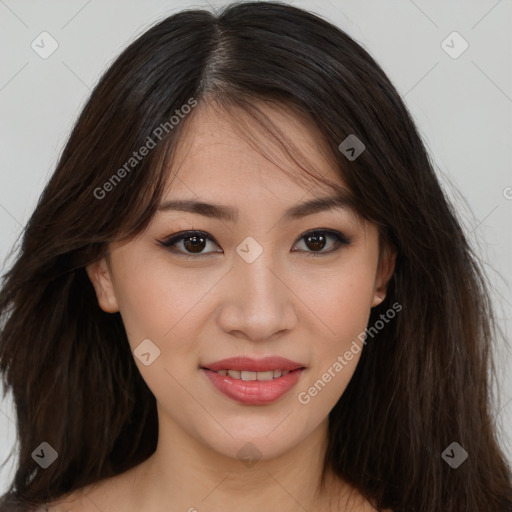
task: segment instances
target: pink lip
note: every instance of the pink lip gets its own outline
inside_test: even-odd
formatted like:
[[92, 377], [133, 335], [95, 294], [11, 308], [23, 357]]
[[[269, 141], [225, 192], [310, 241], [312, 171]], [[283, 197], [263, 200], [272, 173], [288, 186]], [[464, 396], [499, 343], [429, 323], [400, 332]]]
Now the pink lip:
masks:
[[240, 356], [238, 357], [230, 358], [202, 365], [201, 368], [214, 371], [225, 370], [240, 370], [262, 372], [277, 369], [286, 370], [290, 371], [305, 367], [305, 365], [301, 363], [292, 361], [283, 357], [275, 356], [271, 356], [259, 359], [255, 359], [244, 356]]
[[[206, 364], [201, 366], [201, 371], [205, 374], [216, 389], [228, 397], [238, 402], [250, 405], [258, 405], [267, 404], [275, 401], [290, 391], [297, 383], [305, 368], [304, 364], [277, 356], [273, 356], [257, 359], [242, 356], [230, 358]], [[267, 381], [245, 381], [216, 373], [219, 370], [232, 370], [260, 372], [268, 371], [276, 369], [289, 370], [289, 374]]]
[[[224, 376], [208, 369], [202, 368], [201, 370], [208, 378], [215, 388], [231, 399], [244, 404], [253, 405], [259, 405], [271, 403], [283, 396], [295, 386], [304, 370], [304, 367], [291, 371], [287, 375], [267, 381], [244, 381], [240, 379], [233, 379], [228, 375]], [[228, 369], [236, 369], [232, 367]]]

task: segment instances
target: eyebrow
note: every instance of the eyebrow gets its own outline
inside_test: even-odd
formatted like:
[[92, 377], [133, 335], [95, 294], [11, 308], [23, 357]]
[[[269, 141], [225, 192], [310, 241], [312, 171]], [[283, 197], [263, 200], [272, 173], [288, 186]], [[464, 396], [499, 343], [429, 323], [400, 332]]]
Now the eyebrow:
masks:
[[[164, 202], [158, 207], [158, 211], [181, 211], [193, 213], [216, 219], [232, 222], [236, 222], [238, 218], [238, 209], [222, 205], [214, 204], [193, 200], [170, 200]], [[348, 195], [336, 195], [326, 197], [318, 198], [301, 203], [286, 210], [283, 217], [284, 221], [296, 220], [317, 213], [333, 209], [342, 209], [352, 207], [352, 202]]]

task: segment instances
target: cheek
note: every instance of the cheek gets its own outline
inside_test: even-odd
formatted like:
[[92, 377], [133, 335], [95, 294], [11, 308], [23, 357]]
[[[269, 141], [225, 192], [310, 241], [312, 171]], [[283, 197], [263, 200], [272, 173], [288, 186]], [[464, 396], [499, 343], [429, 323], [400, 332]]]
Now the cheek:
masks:
[[[123, 322], [134, 359], [144, 380], [157, 398], [166, 397], [166, 401], [179, 408], [181, 403], [188, 398], [178, 383], [188, 381], [191, 371], [196, 371], [196, 362], [199, 357], [199, 348], [195, 340], [198, 338], [194, 331], [201, 328], [197, 317], [202, 308], [201, 300], [214, 283], [212, 278], [199, 279], [191, 273], [174, 268], [160, 258], [137, 257], [134, 251], [130, 256], [120, 262], [116, 276], [116, 293]], [[150, 353], [149, 361], [137, 355]]]
[[146, 267], [137, 265], [134, 263], [125, 265], [117, 277], [118, 286], [116, 291], [120, 312], [132, 347], [139, 339], [160, 337], [162, 332], [170, 327], [172, 318], [169, 314], [172, 309], [167, 302], [166, 289], [168, 284], [159, 271], [158, 267], [151, 265]]
[[307, 388], [302, 388], [303, 395], [298, 397], [300, 403], [315, 403], [326, 415], [343, 393], [352, 377], [364, 348], [364, 334], [369, 318], [374, 289], [377, 255], [368, 249], [354, 254], [343, 263], [335, 274], [323, 276], [317, 280], [318, 286], [309, 296], [310, 304], [314, 305], [313, 309], [318, 315], [319, 320], [318, 325], [324, 336], [311, 336], [315, 341], [311, 354], [314, 361], [311, 374], [306, 384]]
[[142, 375], [151, 387], [156, 375], [163, 376], [162, 372], [155, 373], [155, 368], [168, 369], [177, 379], [184, 380], [190, 371], [195, 371], [200, 356], [199, 349], [200, 332], [209, 316], [208, 294], [223, 275], [207, 269], [179, 267], [171, 265], [164, 254], [150, 257], [134, 252], [120, 262], [116, 276], [116, 294], [118, 298], [119, 307], [132, 352], [147, 338], [155, 344], [159, 352], [158, 358], [148, 368], [135, 359]]
[[200, 301], [210, 286], [208, 276], [186, 271], [171, 265], [166, 260], [164, 255], [147, 254], [140, 252], [133, 251], [119, 259], [115, 278], [119, 308], [126, 328], [134, 339], [141, 336], [163, 339], [175, 329], [183, 327], [186, 322], [182, 322]]
[[317, 276], [315, 290], [308, 293], [309, 303], [314, 305], [313, 309], [317, 314], [326, 336], [328, 348], [335, 347], [341, 347], [365, 329], [369, 316], [374, 292], [375, 266], [372, 258], [360, 258], [356, 256], [345, 263], [338, 271], [329, 275]]

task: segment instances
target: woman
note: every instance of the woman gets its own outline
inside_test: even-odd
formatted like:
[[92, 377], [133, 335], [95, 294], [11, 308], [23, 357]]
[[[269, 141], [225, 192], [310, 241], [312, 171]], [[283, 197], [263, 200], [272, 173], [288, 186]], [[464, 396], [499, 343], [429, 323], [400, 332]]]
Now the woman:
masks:
[[104, 75], [79, 118], [57, 166], [27, 226], [18, 259], [5, 277], [1, 294], [0, 370], [15, 399], [20, 444], [19, 461], [11, 491], [4, 496], [2, 510], [202, 511], [278, 509], [282, 511], [503, 511], [512, 509], [510, 469], [498, 443], [490, 411], [488, 374], [494, 330], [486, 283], [453, 210], [443, 194], [416, 129], [400, 97], [376, 62], [344, 32], [304, 10], [276, 3], [234, 3], [217, 16], [204, 11], [185, 11], [161, 21], [128, 47]]

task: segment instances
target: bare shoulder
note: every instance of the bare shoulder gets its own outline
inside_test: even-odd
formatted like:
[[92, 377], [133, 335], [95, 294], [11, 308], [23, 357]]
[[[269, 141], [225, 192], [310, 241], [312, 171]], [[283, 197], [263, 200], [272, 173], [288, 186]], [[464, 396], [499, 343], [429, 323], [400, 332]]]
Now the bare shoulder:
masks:
[[79, 490], [71, 493], [55, 501], [46, 504], [45, 512], [89, 512], [89, 510], [84, 502], [84, 490]]
[[74, 491], [53, 502], [46, 504], [45, 512], [98, 512], [98, 504], [97, 506], [98, 497], [113, 488], [110, 479], [107, 479]]
[[354, 488], [352, 488], [347, 500], [342, 502], [343, 506], [342, 510], [346, 510], [352, 512], [393, 512], [392, 508], [380, 509], [382, 508], [377, 508], [366, 498], [359, 491]]
[[393, 510], [389, 508], [385, 509], [378, 509], [373, 506], [370, 502], [365, 499], [360, 508], [354, 509], [354, 512], [357, 510], [357, 512], [393, 512]]
[[363, 496], [362, 494], [355, 490], [355, 495], [351, 504], [352, 508], [347, 509], [356, 512], [393, 512], [393, 510], [389, 508], [385, 509], [376, 508], [376, 507], [372, 505], [370, 501]]
[[365, 500], [360, 510], [360, 512], [392, 512], [394, 511], [389, 508], [382, 508], [376, 509], [369, 501]]
[[98, 481], [68, 494], [53, 502], [46, 505], [48, 512], [98, 512], [99, 509], [103, 512], [108, 512], [120, 510], [131, 511], [131, 505], [129, 497], [132, 470], [128, 470], [127, 472]]
[[369, 501], [365, 500], [363, 507], [360, 512], [393, 512], [393, 510], [389, 508], [385, 509], [378, 509], [371, 505]]
[[57, 501], [47, 504], [48, 512], [117, 512], [121, 510], [124, 512], [139, 512], [139, 509], [136, 498], [140, 497], [137, 488], [138, 480], [146, 471], [148, 461], [146, 460], [121, 473], [99, 480], [72, 492], [64, 496]]
[[334, 503], [337, 509], [353, 512], [392, 512], [394, 511], [390, 508], [383, 509], [373, 506], [370, 500], [366, 498], [361, 491], [346, 481], [341, 477], [335, 476], [335, 490], [333, 494], [334, 498]]

